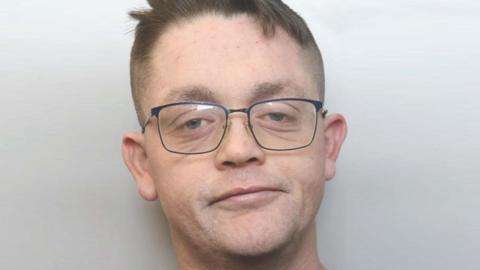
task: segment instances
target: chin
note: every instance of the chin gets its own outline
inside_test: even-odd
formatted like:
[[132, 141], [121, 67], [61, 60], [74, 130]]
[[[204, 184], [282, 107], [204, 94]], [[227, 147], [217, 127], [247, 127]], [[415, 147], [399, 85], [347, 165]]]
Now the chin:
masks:
[[282, 235], [275, 235], [272, 237], [259, 236], [256, 238], [249, 238], [249, 241], [237, 241], [233, 243], [224, 243], [223, 251], [227, 255], [234, 258], [239, 258], [243, 259], [248, 258], [259, 258], [268, 256], [279, 252], [287, 247], [291, 243], [292, 235], [288, 234], [284, 234]]
[[225, 227], [216, 229], [217, 234], [212, 237], [217, 239], [218, 249], [230, 256], [242, 258], [249, 257], [253, 258], [266, 256], [273, 254], [282, 250], [293, 243], [297, 235], [302, 230], [297, 222], [298, 218], [292, 217], [283, 213], [256, 213], [238, 218], [229, 224], [222, 223]]

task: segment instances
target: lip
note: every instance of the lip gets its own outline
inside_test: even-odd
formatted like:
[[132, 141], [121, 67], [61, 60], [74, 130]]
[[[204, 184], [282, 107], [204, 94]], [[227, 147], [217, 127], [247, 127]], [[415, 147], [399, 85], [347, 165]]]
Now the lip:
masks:
[[210, 205], [216, 204], [223, 208], [230, 210], [237, 210], [243, 208], [249, 208], [258, 207], [267, 204], [275, 199], [280, 193], [285, 191], [275, 188], [271, 187], [255, 186], [249, 187], [240, 187], [234, 188], [220, 195], [213, 199]]

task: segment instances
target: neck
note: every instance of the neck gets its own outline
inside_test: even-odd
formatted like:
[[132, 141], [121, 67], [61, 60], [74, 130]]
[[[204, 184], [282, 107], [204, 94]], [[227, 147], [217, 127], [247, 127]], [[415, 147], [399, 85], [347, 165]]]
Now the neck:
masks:
[[[297, 239], [289, 243], [284, 247], [270, 253], [253, 257], [218, 254], [218, 252], [208, 252], [199, 247], [192, 249], [185, 248], [184, 246], [175, 245], [178, 265], [180, 270], [211, 270], [209, 269], [221, 270], [225, 269], [232, 270], [240, 269], [285, 270], [325, 270], [319, 259], [317, 251], [315, 223], [313, 221], [303, 235]], [[173, 242], [179, 244], [176, 240]]]

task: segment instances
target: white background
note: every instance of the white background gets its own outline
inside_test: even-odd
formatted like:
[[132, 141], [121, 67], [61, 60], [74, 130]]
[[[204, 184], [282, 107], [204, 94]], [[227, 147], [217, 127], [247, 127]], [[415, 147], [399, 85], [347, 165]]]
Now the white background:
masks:
[[[409, 1], [375, 0], [355, 1], [351, 0], [295, 1], [286, 1], [308, 20], [324, 55], [327, 79], [327, 106], [330, 111], [343, 113], [349, 122], [349, 134], [339, 161], [337, 178], [328, 183], [326, 197], [318, 217], [320, 256], [330, 270], [413, 269], [423, 270], [444, 269], [480, 270], [480, 107], [480, 4], [472, 0], [439, 0]], [[31, 1], [1, 0], [0, 18], [0, 269], [171, 269], [175, 267], [164, 220], [158, 203], [146, 203], [137, 195], [135, 186], [121, 160], [120, 143], [122, 132], [138, 129], [129, 90], [128, 61], [134, 23], [126, 15], [128, 10], [145, 6], [144, 0], [75, 1], [71, 0]]]

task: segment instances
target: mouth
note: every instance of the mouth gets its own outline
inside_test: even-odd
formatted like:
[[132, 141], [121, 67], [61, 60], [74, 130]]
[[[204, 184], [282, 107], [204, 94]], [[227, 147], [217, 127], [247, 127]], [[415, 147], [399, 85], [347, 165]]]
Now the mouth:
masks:
[[224, 193], [217, 197], [209, 204], [210, 206], [214, 205], [225, 210], [239, 210], [249, 208], [258, 208], [266, 205], [274, 201], [279, 196], [283, 193], [285, 193], [284, 191], [277, 188], [253, 186], [254, 187], [240, 187], [232, 189]]

